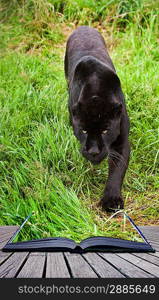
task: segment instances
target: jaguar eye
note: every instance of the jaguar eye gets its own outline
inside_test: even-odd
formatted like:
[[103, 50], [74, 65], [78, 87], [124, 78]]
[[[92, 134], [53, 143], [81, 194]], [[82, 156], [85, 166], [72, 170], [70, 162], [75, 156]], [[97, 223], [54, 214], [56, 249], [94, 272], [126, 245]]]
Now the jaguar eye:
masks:
[[103, 132], [102, 130], [102, 134], [106, 134], [108, 130], [104, 130]]
[[82, 131], [85, 135], [87, 132], [86, 130], [82, 130]]

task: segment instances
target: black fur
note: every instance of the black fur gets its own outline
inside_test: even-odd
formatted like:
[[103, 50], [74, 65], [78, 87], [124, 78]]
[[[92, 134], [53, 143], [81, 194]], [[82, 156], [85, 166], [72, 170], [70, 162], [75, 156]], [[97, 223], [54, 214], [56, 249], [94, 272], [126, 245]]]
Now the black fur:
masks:
[[75, 30], [68, 39], [65, 58], [65, 73], [68, 84], [69, 94], [69, 106], [70, 119], [75, 135], [81, 144], [81, 151], [83, 155], [94, 164], [99, 163], [108, 155], [109, 172], [103, 196], [101, 200], [102, 207], [108, 211], [114, 209], [123, 208], [124, 204], [121, 194], [121, 188], [123, 180], [128, 165], [130, 149], [128, 140], [129, 126], [129, 121], [119, 78], [116, 73], [114, 66], [107, 51], [105, 42], [100, 33], [96, 30], [86, 26], [82, 26]]

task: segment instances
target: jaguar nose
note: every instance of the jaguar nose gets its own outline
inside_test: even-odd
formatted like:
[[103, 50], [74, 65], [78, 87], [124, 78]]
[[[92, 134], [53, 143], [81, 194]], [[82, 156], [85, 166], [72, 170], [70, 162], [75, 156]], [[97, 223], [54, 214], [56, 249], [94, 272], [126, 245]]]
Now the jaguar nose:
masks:
[[88, 151], [89, 154], [93, 156], [95, 156], [99, 154], [100, 152], [99, 148], [97, 147], [91, 147]]

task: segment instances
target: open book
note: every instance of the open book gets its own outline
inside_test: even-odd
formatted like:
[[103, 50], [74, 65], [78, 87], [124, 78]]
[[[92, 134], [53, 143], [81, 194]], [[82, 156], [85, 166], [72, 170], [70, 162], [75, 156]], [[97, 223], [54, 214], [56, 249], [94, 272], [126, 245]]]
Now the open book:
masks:
[[54, 252], [61, 251], [65, 251], [77, 253], [92, 252], [155, 252], [155, 251], [145, 237], [139, 228], [135, 224], [131, 218], [124, 212], [124, 214], [126, 217], [137, 231], [142, 238], [144, 242], [139, 242], [121, 239], [117, 238], [113, 238], [101, 236], [91, 237], [83, 240], [79, 243], [76, 243], [73, 239], [59, 237], [49, 238], [35, 239], [27, 241], [19, 242], [13, 242], [13, 241], [20, 231], [28, 219], [29, 219], [30, 215], [29, 215], [15, 233], [2, 250], [5, 251], [12, 251], [10, 252], [19, 251], [49, 251]]

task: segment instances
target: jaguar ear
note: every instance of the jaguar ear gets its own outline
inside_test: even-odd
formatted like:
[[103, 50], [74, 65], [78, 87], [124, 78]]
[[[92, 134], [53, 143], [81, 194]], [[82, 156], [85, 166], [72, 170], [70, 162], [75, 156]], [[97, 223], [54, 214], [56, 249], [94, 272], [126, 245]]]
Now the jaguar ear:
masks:
[[81, 81], [85, 82], [86, 77], [90, 75], [93, 71], [95, 66], [97, 63], [96, 59], [92, 58], [94, 57], [89, 56], [85, 56], [85, 57], [81, 59], [78, 63], [75, 68], [74, 74], [74, 78], [77, 80], [81, 80]]

